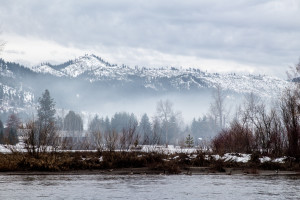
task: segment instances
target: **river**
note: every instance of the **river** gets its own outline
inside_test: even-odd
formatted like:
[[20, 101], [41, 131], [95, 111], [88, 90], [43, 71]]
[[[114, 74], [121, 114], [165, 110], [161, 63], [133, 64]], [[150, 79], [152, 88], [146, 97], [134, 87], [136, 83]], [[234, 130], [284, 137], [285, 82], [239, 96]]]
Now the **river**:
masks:
[[189, 199], [228, 199], [232, 200], [237, 199], [300, 199], [300, 176], [268, 176], [246, 175], [194, 175], [190, 176], [186, 175], [94, 175], [0, 175], [0, 199], [91, 199], [139, 199], [143, 200], [148, 199]]

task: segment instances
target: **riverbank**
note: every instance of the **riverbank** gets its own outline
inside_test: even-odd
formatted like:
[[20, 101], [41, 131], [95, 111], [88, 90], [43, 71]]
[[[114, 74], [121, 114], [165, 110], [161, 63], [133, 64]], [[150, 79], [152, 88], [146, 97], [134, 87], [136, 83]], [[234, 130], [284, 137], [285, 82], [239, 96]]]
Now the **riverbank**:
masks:
[[109, 152], [105, 151], [99, 152], [87, 152], [61, 152], [41, 153], [33, 155], [32, 154], [16, 152], [9, 154], [0, 154], [0, 173], [9, 174], [23, 174], [34, 173], [51, 174], [55, 173], [62, 174], [66, 173], [70, 174], [74, 173], [85, 174], [150, 174], [185, 174], [189, 175], [196, 174], [225, 174], [230, 175], [243, 174], [274, 175], [297, 174], [300, 172], [300, 167], [298, 162], [291, 158], [279, 159], [266, 159], [266, 156], [258, 155], [253, 156], [251, 155], [236, 154], [220, 156], [207, 154], [202, 152], [192, 153], [179, 153], [169, 154], [153, 152], [129, 152], [125, 151], [117, 152]]
[[[0, 172], [0, 175], [102, 175], [159, 175], [175, 175], [169, 173], [165, 171], [154, 171], [147, 168], [124, 168], [120, 169], [96, 170], [86, 170], [64, 171], [58, 171], [54, 172], [46, 171], [12, 171]], [[205, 167], [191, 167], [193, 168], [183, 170], [176, 175], [247, 175], [270, 176], [279, 176], [296, 175], [300, 177], [300, 172], [294, 171], [267, 170], [259, 170], [248, 168], [249, 169], [230, 168], [226, 168], [224, 172], [217, 172]]]

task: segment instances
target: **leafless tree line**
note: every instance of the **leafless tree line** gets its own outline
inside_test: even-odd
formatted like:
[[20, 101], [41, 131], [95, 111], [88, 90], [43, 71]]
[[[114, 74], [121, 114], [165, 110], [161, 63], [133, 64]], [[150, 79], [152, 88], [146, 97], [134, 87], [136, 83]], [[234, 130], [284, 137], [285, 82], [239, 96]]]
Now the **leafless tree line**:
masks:
[[25, 145], [25, 149], [32, 155], [35, 157], [39, 157], [40, 153], [61, 151], [68, 150], [84, 150], [113, 151], [117, 149], [123, 151], [127, 151], [133, 148], [137, 148], [141, 144], [158, 144], [160, 140], [154, 129], [152, 135], [146, 135], [143, 139], [137, 130], [138, 124], [134, 121], [129, 121], [128, 126], [123, 128], [121, 132], [118, 132], [114, 129], [108, 129], [104, 131], [98, 130], [89, 130], [82, 135], [83, 132], [77, 133], [59, 130], [57, 128], [55, 123], [51, 122], [42, 125], [37, 121], [31, 120], [33, 121], [28, 122], [24, 128], [22, 137]]
[[256, 151], [277, 156], [286, 155], [299, 158], [300, 120], [299, 116], [300, 112], [300, 96], [298, 90], [287, 89], [278, 103], [274, 107], [269, 108], [260, 100], [252, 94], [248, 96], [244, 108], [240, 109], [237, 117], [233, 120], [228, 128], [224, 129], [213, 139], [212, 144], [213, 149], [217, 152], [222, 153], [230, 152], [249, 153]]

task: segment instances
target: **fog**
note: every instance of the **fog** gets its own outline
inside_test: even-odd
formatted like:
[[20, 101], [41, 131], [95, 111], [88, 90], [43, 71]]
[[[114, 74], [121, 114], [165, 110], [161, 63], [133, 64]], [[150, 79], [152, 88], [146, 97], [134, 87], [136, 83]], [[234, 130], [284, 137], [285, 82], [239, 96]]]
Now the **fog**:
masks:
[[[70, 80], [55, 80], [52, 84], [39, 82], [39, 84], [31, 82], [39, 92], [37, 97], [42, 95], [42, 93], [45, 89], [49, 90], [52, 97], [56, 103], [57, 110], [64, 110], [65, 115], [69, 109], [82, 114], [85, 128], [87, 128], [88, 120], [96, 114], [101, 117], [107, 117], [111, 118], [115, 113], [120, 112], [134, 113], [139, 120], [145, 112], [151, 119], [156, 115], [157, 103], [161, 100], [169, 100], [173, 105], [173, 111], [181, 113], [181, 117], [184, 124], [190, 124], [193, 119], [201, 117], [210, 113], [210, 106], [213, 100], [212, 96], [213, 90], [211, 89], [205, 89], [197, 91], [181, 92], [157, 92], [134, 88], [129, 88], [117, 87], [114, 85], [99, 83], [94, 83], [92, 84], [85, 82]], [[244, 97], [243, 95], [231, 93], [224, 91], [226, 94], [225, 103], [226, 109], [226, 114], [230, 118], [237, 106], [240, 105]], [[61, 111], [59, 115], [63, 115]]]
[[[104, 81], [92, 83], [88, 81], [78, 79], [60, 78], [44, 75], [42, 76], [38, 76], [33, 79], [32, 77], [24, 79], [25, 84], [30, 86], [35, 92], [35, 100], [37, 100], [47, 88], [50, 92], [51, 97], [55, 100], [57, 110], [72, 110], [78, 113], [90, 113], [87, 115], [93, 115], [97, 114], [103, 117], [110, 117], [117, 112], [123, 112], [134, 113], [139, 119], [145, 112], [149, 117], [153, 117], [156, 113], [157, 102], [161, 100], [168, 100], [172, 102], [174, 111], [181, 112], [182, 118], [185, 123], [189, 124], [194, 118], [198, 118], [210, 112], [210, 105], [212, 102], [212, 97], [213, 89], [204, 88], [200, 90], [182, 91], [156, 91], [143, 88], [140, 88], [140, 86], [129, 83]], [[244, 95], [224, 91], [226, 95], [225, 102], [227, 112], [232, 114], [237, 106], [241, 104]]]

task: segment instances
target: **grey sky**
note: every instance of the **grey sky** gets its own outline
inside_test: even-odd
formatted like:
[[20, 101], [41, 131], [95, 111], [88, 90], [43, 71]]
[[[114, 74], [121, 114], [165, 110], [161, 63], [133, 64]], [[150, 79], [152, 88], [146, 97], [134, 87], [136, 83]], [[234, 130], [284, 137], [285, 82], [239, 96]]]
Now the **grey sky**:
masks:
[[189, 67], [199, 67], [204, 70], [213, 71], [238, 71], [254, 73], [263, 73], [285, 77], [284, 73], [290, 65], [297, 63], [300, 55], [300, 0], [294, 0], [237, 0], [233, 1], [221, 0], [206, 0], [184, 1], [180, 0], [158, 1], [154, 0], [150, 1], [111, 0], [103, 1], [89, 0], [81, 1], [61, 0], [44, 1], [36, 0], [1, 0], [0, 13], [0, 26], [3, 32], [0, 36], [7, 44], [1, 56], [5, 59], [35, 65], [43, 61], [60, 62], [77, 57], [85, 53], [94, 53], [113, 63], [154, 67], [170, 65]]

